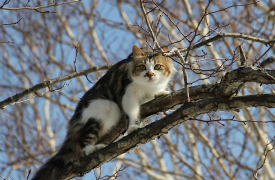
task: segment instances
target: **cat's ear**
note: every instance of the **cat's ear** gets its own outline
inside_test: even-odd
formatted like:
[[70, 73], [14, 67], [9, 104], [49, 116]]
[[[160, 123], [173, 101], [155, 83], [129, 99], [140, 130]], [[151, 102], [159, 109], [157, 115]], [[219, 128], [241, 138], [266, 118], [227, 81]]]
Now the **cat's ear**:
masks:
[[165, 52], [169, 52], [169, 50], [168, 46], [164, 47], [161, 49]]
[[133, 56], [147, 56], [145, 54], [141, 49], [134, 45], [132, 48]]
[[[169, 52], [169, 50], [168, 46], [164, 47], [161, 49], [165, 52]], [[156, 55], [162, 55], [162, 53], [160, 52]]]

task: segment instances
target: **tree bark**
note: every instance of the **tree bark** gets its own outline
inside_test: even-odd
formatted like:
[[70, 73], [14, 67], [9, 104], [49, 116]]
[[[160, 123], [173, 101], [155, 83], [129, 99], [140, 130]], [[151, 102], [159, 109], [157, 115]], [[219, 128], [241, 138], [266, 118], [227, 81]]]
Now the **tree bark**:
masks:
[[[232, 99], [216, 98], [205, 99], [194, 102], [188, 103], [182, 106], [174, 112], [159, 120], [148, 125], [143, 128], [141, 128], [129, 135], [120, 139], [119, 141], [112, 143], [108, 146], [96, 152], [71, 163], [64, 170], [61, 174], [64, 176], [56, 178], [59, 179], [70, 179], [77, 176], [83, 176], [84, 174], [89, 172], [93, 169], [100, 166], [105, 163], [111, 160], [119, 155], [127, 152], [133, 148], [145, 143], [158, 137], [166, 133], [175, 126], [188, 120], [193, 117], [197, 116], [204, 113], [222, 111], [227, 111], [238, 110], [242, 108], [254, 107], [263, 106], [271, 108], [275, 108], [275, 95], [269, 94], [264, 94], [260, 95], [253, 95], [238, 97], [233, 97]], [[167, 96], [166, 98], [168, 99], [171, 97]]]

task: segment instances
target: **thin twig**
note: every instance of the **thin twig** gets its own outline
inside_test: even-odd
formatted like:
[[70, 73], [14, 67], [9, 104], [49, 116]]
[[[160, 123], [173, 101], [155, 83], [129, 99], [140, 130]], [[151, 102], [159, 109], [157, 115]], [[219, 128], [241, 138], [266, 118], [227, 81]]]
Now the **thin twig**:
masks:
[[[185, 68], [185, 65], [183, 65], [182, 68], [184, 78], [185, 92], [186, 102], [190, 102], [189, 92], [188, 81], [188, 75]], [[180, 59], [183, 64], [186, 63], [183, 57], [177, 48], [176, 51], [175, 51], [177, 55]]]
[[254, 2], [245, 4], [233, 5], [227, 7], [219, 10], [207, 13], [207, 15], [213, 14], [218, 12], [225, 11], [230, 8], [235, 7], [242, 6], [246, 6], [259, 3], [261, 1], [258, 1]]
[[10, 0], [5, 0], [3, 4], [2, 3], [2, 7], [1, 5], [0, 8], [2, 8], [9, 3], [10, 3]]
[[204, 11], [204, 13], [197, 25], [197, 26], [194, 32], [195, 32], [192, 39], [189, 41], [189, 48], [188, 46], [187, 51], [184, 62], [187, 62], [187, 59], [191, 49], [193, 48], [192, 45], [193, 42], [197, 35], [199, 27], [202, 21], [207, 14], [207, 10], [210, 5], [210, 4], [212, 1], [213, 0], [209, 0], [209, 1]]
[[258, 62], [264, 55], [266, 55], [267, 52], [272, 48], [275, 43], [275, 42], [269, 45], [271, 46], [254, 62], [254, 64]]
[[153, 39], [153, 49], [155, 46], [156, 45], [158, 49], [163, 52], [163, 50], [162, 50], [160, 45], [159, 44], [155, 35], [152, 29], [151, 25], [147, 16], [147, 14], [145, 8], [145, 3], [147, 3], [142, 0], [140, 0], [141, 8], [142, 11], [145, 19], [146, 25], [147, 23], [148, 30], [150, 34], [152, 39]]
[[[180, 53], [179, 50], [177, 50], [175, 51], [177, 55], [180, 59], [182, 62], [183, 63], [187, 63], [187, 59], [189, 54], [192, 47], [192, 44], [194, 40], [197, 35], [198, 31], [198, 29], [202, 21], [206, 15], [207, 11], [208, 8], [212, 0], [209, 0], [209, 1], [205, 9], [205, 12], [198, 24], [195, 30], [194, 36], [193, 37], [189, 42], [189, 47], [187, 48], [187, 52], [184, 59]], [[186, 101], [189, 102], [190, 102], [189, 92], [188, 83], [188, 75], [184, 66], [183, 66], [182, 70], [183, 72], [185, 85]]]
[[169, 20], [178, 30], [179, 32], [184, 38], [183, 38], [179, 41], [185, 40], [183, 39], [188, 39], [186, 40], [190, 41], [188, 38], [188, 36], [192, 33], [187, 34], [189, 35], [184, 35], [178, 25], [178, 22], [177, 25], [165, 11], [161, 10], [161, 8], [159, 8], [159, 5], [161, 4], [157, 5], [154, 0], [152, 0], [153, 2], [156, 6], [155, 8], [158, 8], [158, 10], [162, 12]]
[[29, 169], [28, 174], [26, 180], [28, 180], [31, 173], [31, 169]]
[[70, 1], [59, 3], [53, 3], [48, 5], [42, 6], [33, 7], [29, 7], [25, 6], [27, 7], [12, 8], [8, 8], [2, 7], [4, 6], [9, 3], [9, 1], [11, 0], [9, 0], [7, 4], [6, 2], [8, 1], [6, 0], [2, 6], [0, 8], [0, 9], [9, 10], [25, 10], [23, 9], [30, 10], [36, 10], [40, 9], [45, 8], [56, 6], [67, 4], [68, 4], [81, 1], [82, 0], [76, 0]]
[[258, 180], [257, 175], [258, 175], [258, 171], [263, 168], [263, 167], [266, 162], [267, 157], [268, 153], [272, 151], [273, 149], [274, 151], [274, 144], [273, 147], [271, 149], [267, 150], [268, 145], [272, 143], [275, 139], [275, 137], [273, 137], [273, 138], [267, 145], [266, 143], [266, 147], [265, 147], [263, 155], [264, 157], [262, 165], [258, 167], [256, 171], [253, 175], [253, 177], [257, 180]]
[[75, 58], [74, 62], [73, 60], [75, 72], [77, 72], [76, 68], [76, 64], [78, 52], [79, 46], [80, 48], [80, 43], [78, 43], [75, 47], [76, 53]]
[[8, 25], [12, 25], [17, 24], [21, 21], [22, 18], [20, 18], [17, 22], [5, 24], [0, 24], [0, 26]]
[[241, 45], [239, 46], [240, 60], [242, 66], [245, 65], [246, 61], [246, 57], [245, 56], [244, 51]]
[[[273, 44], [275, 43], [275, 39], [269, 40], [248, 35], [241, 33], [222, 33], [213, 37], [201, 42], [194, 45], [191, 49], [192, 50], [199, 48], [210, 43], [226, 37], [229, 37], [242, 39], [249, 40], [255, 42], [257, 42], [265, 44]], [[176, 56], [176, 54], [175, 52], [171, 53], [171, 52], [169, 53], [165, 53], [166, 56]], [[179, 47], [179, 50], [181, 53], [189, 51], [188, 50], [188, 48], [180, 49]]]
[[26, 8], [30, 2], [30, 0], [28, 0], [28, 1], [25, 6]]

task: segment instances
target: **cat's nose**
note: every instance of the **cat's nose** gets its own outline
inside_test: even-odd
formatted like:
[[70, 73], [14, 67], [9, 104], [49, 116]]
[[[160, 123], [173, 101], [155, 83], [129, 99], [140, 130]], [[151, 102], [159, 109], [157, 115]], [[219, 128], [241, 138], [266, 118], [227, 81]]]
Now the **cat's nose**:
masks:
[[146, 76], [149, 77], [151, 79], [152, 76], [156, 76], [155, 75], [152, 71], [148, 71], [145, 75], [146, 78]]

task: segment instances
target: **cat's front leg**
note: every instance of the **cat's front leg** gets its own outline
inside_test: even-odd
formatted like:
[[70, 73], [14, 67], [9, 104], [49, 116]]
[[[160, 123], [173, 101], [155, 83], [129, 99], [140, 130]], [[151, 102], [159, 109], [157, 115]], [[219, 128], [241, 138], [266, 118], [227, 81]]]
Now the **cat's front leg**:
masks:
[[139, 105], [138, 100], [133, 97], [124, 96], [123, 98], [122, 105], [123, 103], [123, 108], [126, 114], [128, 115], [129, 119], [129, 124], [128, 128], [126, 132], [126, 134], [130, 134], [135, 131], [139, 128], [140, 128], [140, 121], [139, 117], [140, 109], [140, 103]]
[[161, 91], [155, 94], [155, 98], [159, 96], [163, 96], [169, 94], [171, 92], [164, 90], [162, 91]]
[[126, 132], [127, 135], [132, 133], [138, 129], [139, 128], [140, 128], [139, 110], [139, 107], [135, 107], [135, 110], [132, 109], [131, 111], [128, 111], [129, 113], [126, 112], [127, 116], [128, 114], [129, 119], [129, 123], [128, 128]]
[[130, 123], [126, 132], [126, 135], [133, 133], [135, 131], [140, 128], [140, 122], [138, 121], [136, 121], [136, 124], [131, 123], [131, 125]]

